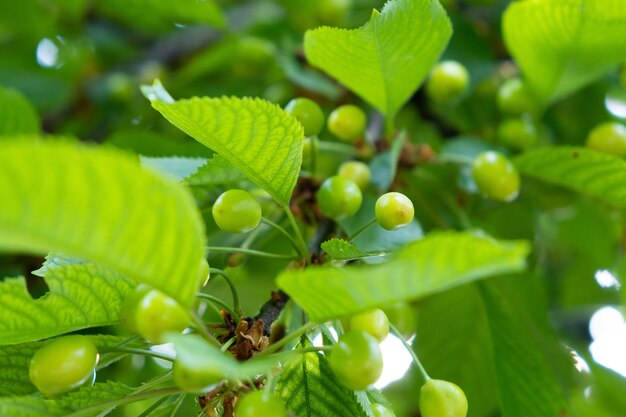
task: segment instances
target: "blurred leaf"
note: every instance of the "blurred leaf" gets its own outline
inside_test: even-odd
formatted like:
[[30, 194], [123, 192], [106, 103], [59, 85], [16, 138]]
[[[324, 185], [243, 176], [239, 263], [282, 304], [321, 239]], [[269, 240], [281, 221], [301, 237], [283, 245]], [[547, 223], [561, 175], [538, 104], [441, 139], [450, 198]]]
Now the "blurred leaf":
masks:
[[157, 80], [152, 87], [144, 86], [142, 90], [154, 107], [158, 111], [172, 123], [200, 142], [211, 148], [226, 159], [258, 185], [269, 193], [282, 205], [288, 204], [297, 179], [302, 161], [304, 131], [298, 121], [277, 106], [260, 99], [238, 98], [196, 98], [174, 101]]
[[15, 90], [0, 87], [0, 136], [14, 134], [35, 134], [39, 132], [39, 118], [34, 108], [22, 94]]
[[601, 77], [626, 58], [626, 10], [623, 0], [536, 0], [534, 1], [519, 1], [511, 4], [504, 15], [503, 22], [504, 38], [509, 49], [536, 94], [546, 102], [556, 101]]
[[437, 0], [390, 0], [380, 12], [374, 10], [370, 20], [364, 26], [353, 30], [325, 27], [306, 32], [304, 42], [306, 57], [311, 64], [322, 69], [354, 92], [391, 119], [419, 87], [445, 48], [452, 33], [451, 25], [445, 11]]
[[203, 23], [218, 27], [224, 27], [225, 19], [217, 3], [213, 0], [180, 0], [174, 1], [146, 0], [98, 0], [95, 5], [101, 13], [114, 17], [134, 27], [144, 27], [152, 29], [173, 28], [175, 24]]
[[626, 207], [626, 163], [623, 159], [613, 156], [582, 148], [566, 147], [546, 147], [528, 152], [514, 159], [514, 163], [523, 174], [554, 184], [560, 185], [593, 197], [615, 206], [622, 208]]
[[116, 131], [106, 139], [106, 143], [122, 149], [128, 150], [141, 155], [153, 157], [179, 156], [180, 157], [209, 157], [214, 153], [201, 144], [188, 137], [177, 139], [158, 133], [151, 131], [146, 131], [138, 129], [125, 129]]
[[41, 142], [21, 140], [0, 142], [0, 191], [4, 192], [2, 209], [0, 213], [0, 249], [5, 251], [37, 253], [57, 251], [69, 256], [76, 256], [115, 270], [132, 279], [150, 284], [187, 306], [191, 304], [202, 279], [198, 274], [205, 247], [204, 226], [190, 194], [184, 188], [172, 181], [142, 169], [133, 157], [112, 149], [87, 147], [60, 141]]
[[353, 245], [348, 241], [343, 239], [333, 238], [327, 241], [326, 241], [321, 244], [321, 249], [325, 251], [332, 259], [337, 260], [346, 260], [357, 259], [369, 256], [368, 254], [362, 251]]
[[[291, 412], [299, 416], [351, 417], [364, 417], [365, 415], [357, 403], [354, 393], [343, 386], [338, 382], [324, 355], [316, 352], [310, 352], [299, 356], [286, 364], [277, 383], [275, 392], [282, 397]], [[309, 346], [310, 342], [304, 345]]]
[[277, 285], [293, 298], [313, 320], [319, 322], [390, 304], [397, 301], [417, 299], [496, 274], [519, 271], [525, 268], [525, 259], [529, 251], [528, 243], [522, 241], [503, 242], [466, 233], [437, 233], [407, 245], [397, 252], [395, 257], [388, 262], [380, 265], [364, 266], [350, 266], [342, 268], [328, 267], [312, 267], [305, 270], [287, 270], [277, 277]]

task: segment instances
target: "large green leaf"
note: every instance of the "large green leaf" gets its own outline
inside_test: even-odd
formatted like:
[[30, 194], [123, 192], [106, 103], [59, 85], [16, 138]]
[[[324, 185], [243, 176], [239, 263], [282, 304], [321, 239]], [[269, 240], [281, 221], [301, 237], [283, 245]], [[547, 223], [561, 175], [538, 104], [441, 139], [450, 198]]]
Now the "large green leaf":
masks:
[[529, 251], [528, 243], [520, 241], [503, 242], [467, 233], [437, 233], [407, 245], [396, 254], [395, 258], [384, 264], [369, 266], [360, 265], [341, 268], [325, 267], [286, 271], [277, 278], [278, 286], [293, 298], [309, 315], [313, 321], [322, 321], [405, 300], [416, 299], [495, 274], [518, 271], [525, 267], [525, 258]]
[[86, 387], [71, 393], [57, 400], [45, 399], [40, 396], [21, 396], [0, 398], [0, 416], [20, 417], [87, 417], [99, 415], [101, 411], [111, 409], [110, 402], [124, 398], [132, 393], [132, 389], [120, 383], [109, 381], [110, 382], [97, 384], [92, 387]]
[[143, 86], [142, 91], [151, 102], [153, 107], [173, 124], [195, 139], [209, 147], [226, 159], [258, 185], [272, 195], [279, 203], [286, 205], [289, 201], [301, 167], [304, 132], [298, 121], [275, 105], [260, 99], [242, 98], [194, 98], [174, 101], [157, 80], [152, 87]]
[[134, 286], [133, 282], [119, 274], [92, 264], [81, 264], [79, 265], [65, 265], [47, 270], [45, 279], [51, 291], [44, 296], [34, 301], [28, 292], [24, 278], [8, 278], [0, 283], [0, 345], [19, 343], [36, 340], [69, 332], [84, 328], [110, 325], [117, 322], [121, 303]]
[[191, 304], [202, 279], [199, 275], [201, 261], [204, 255], [205, 237], [202, 220], [189, 192], [177, 183], [141, 168], [135, 158], [112, 149], [89, 147], [62, 141], [49, 141], [43, 142], [19, 140], [0, 142], [0, 197], [2, 204], [0, 211], [0, 250], [18, 252], [43, 253], [54, 251], [88, 260], [112, 269], [130, 278], [153, 285], [185, 305]]
[[509, 50], [513, 55], [535, 93], [545, 101], [554, 101], [573, 92], [603, 75], [626, 57], [626, 9], [623, 0], [535, 0], [513, 2], [505, 13], [503, 24], [505, 40]]
[[573, 372], [571, 360], [547, 322], [547, 310], [538, 303], [537, 291], [531, 287], [527, 276], [503, 278], [461, 288], [430, 298], [420, 305], [420, 325], [418, 329], [417, 351], [432, 377], [450, 380], [461, 386], [466, 392], [470, 406], [468, 416], [473, 417], [500, 415], [504, 417], [549, 416], [562, 415], [564, 404], [563, 391], [554, 371], [566, 362]]
[[364, 414], [357, 402], [354, 393], [341, 385], [337, 380], [328, 363], [327, 359], [320, 353], [313, 352], [304, 354], [286, 364], [276, 386], [276, 393], [284, 399], [289, 410], [297, 416], [318, 417], [362, 417]]
[[389, 0], [380, 13], [375, 9], [369, 22], [359, 28], [352, 30], [324, 27], [306, 32], [304, 42], [306, 57], [311, 64], [322, 69], [390, 118], [394, 116], [407, 100], [413, 95], [445, 48], [452, 33], [451, 24], [444, 9], [437, 0]]
[[22, 94], [15, 90], [0, 87], [0, 136], [14, 134], [34, 134], [39, 132], [39, 118], [34, 108]]
[[623, 159], [583, 148], [563, 147], [548, 147], [535, 150], [522, 155], [514, 160], [515, 165], [523, 174], [554, 184], [560, 185], [604, 201], [618, 207], [626, 207], [626, 163]]

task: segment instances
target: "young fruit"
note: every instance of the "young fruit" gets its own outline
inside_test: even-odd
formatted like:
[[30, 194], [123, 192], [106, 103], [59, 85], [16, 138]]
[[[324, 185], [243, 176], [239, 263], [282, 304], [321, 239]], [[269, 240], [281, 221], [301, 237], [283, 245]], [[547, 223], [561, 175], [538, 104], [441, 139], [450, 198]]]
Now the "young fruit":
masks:
[[383, 310], [388, 318], [389, 322], [393, 324], [399, 332], [407, 338], [411, 335], [415, 333], [417, 326], [417, 321], [418, 313], [416, 309], [407, 302], [398, 302], [388, 306], [385, 306]]
[[124, 321], [130, 324], [129, 328], [135, 331], [148, 341], [156, 343], [164, 343], [163, 337], [166, 332], [182, 332], [188, 325], [190, 321], [190, 317], [186, 310], [182, 307], [173, 299], [167, 296], [158, 290], [140, 284], [127, 302], [130, 306], [125, 308], [126, 314], [130, 314], [130, 317]]
[[469, 83], [469, 74], [466, 68], [460, 63], [456, 61], [444, 61], [434, 67], [426, 84], [426, 93], [430, 99], [437, 103], [448, 103], [456, 101], [464, 94], [468, 87]]
[[30, 362], [29, 371], [30, 380], [36, 388], [46, 396], [51, 397], [73, 390], [87, 383], [93, 383], [95, 376], [95, 368], [99, 359], [97, 348], [88, 337], [77, 335], [73, 335], [56, 338], [35, 352]]
[[358, 161], [348, 161], [343, 163], [340, 167], [338, 171], [338, 175], [345, 178], [349, 179], [353, 181], [363, 190], [369, 185], [371, 178], [371, 172], [369, 167], [365, 163]]
[[519, 195], [520, 181], [520, 177], [518, 172], [511, 162], [504, 156], [498, 152], [488, 151], [480, 154], [475, 158], [472, 168], [472, 176], [480, 192], [486, 196], [493, 199], [506, 202], [514, 200]]
[[532, 113], [536, 111], [537, 105], [532, 94], [524, 82], [518, 78], [514, 78], [506, 81], [501, 85], [498, 91], [497, 100], [498, 107], [502, 113], [514, 116], [526, 113]]
[[597, 126], [588, 134], [586, 145], [590, 148], [602, 152], [620, 157], [626, 156], [626, 128], [623, 124], [612, 122], [607, 122]]
[[333, 348], [329, 358], [329, 364], [332, 370], [343, 385], [350, 389], [357, 390], [363, 390], [378, 380], [382, 372], [383, 363], [382, 356], [377, 340], [369, 334], [363, 331], [349, 331], [342, 336]]
[[217, 226], [224, 231], [236, 233], [243, 233], [248, 232], [256, 228], [260, 222], [262, 215], [262, 210], [260, 204], [251, 194], [244, 190], [236, 189], [231, 189], [220, 195], [213, 206], [212, 213]]
[[285, 107], [285, 111], [294, 116], [301, 124], [304, 130], [305, 136], [314, 136], [320, 133], [324, 124], [324, 115], [319, 105], [310, 99], [304, 98], [297, 98], [291, 100]]
[[365, 129], [367, 120], [365, 113], [358, 107], [354, 105], [342, 105], [331, 112], [328, 118], [327, 125], [329, 131], [340, 140], [350, 142], [362, 135]]
[[522, 116], [523, 117], [515, 118], [509, 118], [503, 121], [498, 125], [497, 134], [500, 141], [504, 144], [518, 150], [526, 150], [536, 145], [538, 138], [538, 133], [536, 127], [531, 118]]
[[389, 333], [389, 321], [385, 313], [379, 309], [375, 309], [351, 316], [346, 322], [346, 331], [350, 331], [354, 330], [359, 331], [363, 331], [375, 337], [380, 343], [386, 338]]
[[377, 199], [375, 206], [375, 214], [378, 224], [383, 228], [387, 230], [394, 230], [406, 226], [413, 220], [414, 214], [414, 208], [411, 200], [402, 193], [394, 192], [388, 192]]
[[467, 415], [468, 405], [467, 399], [462, 389], [456, 385], [450, 382], [442, 380], [430, 379], [421, 387], [419, 405], [420, 412], [422, 417], [464, 417]]
[[286, 408], [282, 400], [275, 396], [275, 395], [265, 391], [253, 391], [240, 399], [235, 408], [235, 417], [286, 417], [288, 416]]
[[362, 203], [362, 194], [358, 185], [353, 181], [341, 176], [333, 176], [324, 181], [317, 193], [317, 200], [319, 208], [324, 215], [332, 219], [337, 220], [351, 216], [358, 211]]
[[395, 414], [390, 410], [388, 408], [381, 404], [373, 404], [371, 408], [374, 417], [395, 417]]

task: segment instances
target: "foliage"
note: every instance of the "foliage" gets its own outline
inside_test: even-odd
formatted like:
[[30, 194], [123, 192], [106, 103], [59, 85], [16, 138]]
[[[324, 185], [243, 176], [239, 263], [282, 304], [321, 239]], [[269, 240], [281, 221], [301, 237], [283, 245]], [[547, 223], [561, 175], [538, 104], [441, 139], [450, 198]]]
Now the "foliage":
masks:
[[[618, 151], [626, 147], [621, 133], [626, 115], [626, 9], [622, 0], [273, 0], [253, 1], [61, 0], [0, 3], [0, 416], [235, 417], [237, 404], [254, 389], [251, 404], [270, 393], [295, 416], [374, 417], [383, 411], [406, 417], [449, 409], [469, 417], [623, 417], [624, 368], [608, 351], [622, 352], [626, 291], [623, 286], [626, 164]], [[68, 334], [83, 334], [99, 349], [95, 381], [63, 395], [38, 393], [31, 379], [33, 355], [53, 339]], [[349, 328], [356, 314], [385, 311], [392, 334], [380, 344], [384, 363], [383, 379], [367, 388], [359, 370], [379, 370], [377, 339]], [[168, 326], [165, 310], [145, 307], [143, 295], [153, 291], [178, 313], [175, 327]], [[376, 210], [377, 199], [388, 192], [407, 210]], [[356, 353], [344, 337], [347, 331], [369, 343]], [[392, 345], [396, 342], [413, 359], [409, 365]], [[448, 396], [435, 387], [455, 387]], [[307, 103], [295, 111], [288, 103]]]

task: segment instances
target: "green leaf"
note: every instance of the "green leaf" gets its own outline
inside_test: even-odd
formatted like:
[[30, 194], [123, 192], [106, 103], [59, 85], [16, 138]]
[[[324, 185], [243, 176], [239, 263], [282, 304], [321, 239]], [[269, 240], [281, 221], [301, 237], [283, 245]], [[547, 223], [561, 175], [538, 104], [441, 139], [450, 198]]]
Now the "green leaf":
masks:
[[198, 171], [185, 180], [191, 186], [211, 186], [229, 184], [235, 183], [245, 179], [245, 176], [229, 162], [221, 156], [216, 154], [213, 158], [209, 159], [206, 164], [199, 168]]
[[218, 153], [276, 199], [280, 204], [287, 205], [296, 182], [302, 161], [304, 131], [298, 121], [275, 105], [261, 99], [225, 97], [219, 98], [194, 98], [174, 101], [157, 79], [152, 87], [143, 86], [142, 91], [151, 102], [152, 106], [173, 124], [189, 135]]
[[502, 278], [460, 288], [428, 299], [420, 305], [420, 322], [417, 341], [417, 352], [432, 377], [453, 381], [465, 390], [470, 405], [468, 417], [498, 415], [505, 417], [548, 416], [562, 415], [564, 400], [560, 382], [556, 377], [555, 369], [565, 363], [573, 371], [571, 359], [549, 326], [546, 307], [537, 302], [537, 289], [528, 284], [532, 281], [526, 275]]
[[[544, 351], [551, 342], [565, 353], [558, 341], [540, 332], [537, 325], [537, 318], [533, 317], [528, 304], [511, 302], [511, 296], [500, 285], [491, 284], [480, 287], [486, 310], [493, 351], [502, 412], [503, 417], [538, 417], [562, 415], [566, 413], [564, 394], [553, 370], [554, 360]], [[532, 292], [526, 295], [533, 296]], [[570, 367], [573, 371], [573, 362]]]
[[33, 275], [38, 276], [44, 278], [48, 270], [65, 266], [70, 265], [84, 264], [88, 262], [81, 259], [57, 253], [49, 253], [45, 258], [43, 265], [38, 269], [31, 272]]
[[149, 157], [140, 155], [140, 161], [142, 166], [149, 168], [168, 176], [177, 181], [181, 181], [195, 174], [199, 169], [208, 162], [205, 158], [175, 157]]
[[604, 75], [626, 57], [626, 9], [622, 0], [537, 0], [512, 2], [504, 15], [503, 22], [504, 38], [509, 50], [516, 60], [531, 87], [538, 96], [546, 102], [554, 101], [564, 97]]
[[332, 259], [337, 260], [346, 260], [357, 259], [368, 256], [368, 254], [362, 251], [344, 239], [333, 238], [327, 241], [326, 241], [321, 244], [321, 249], [325, 251]]
[[598, 199], [610, 204], [621, 208], [626, 207], [626, 163], [623, 159], [583, 148], [565, 147], [546, 147], [525, 153], [514, 160], [515, 165], [525, 175], [553, 184], [563, 186]]
[[[70, 393], [58, 400], [50, 400], [34, 396], [24, 396], [0, 398], [0, 415], [15, 417], [81, 417], [96, 416], [103, 410], [110, 408], [108, 401], [122, 399], [132, 393], [132, 389], [120, 383], [110, 381], [96, 384], [92, 387], [85, 387], [75, 392]], [[83, 410], [89, 406], [89, 410]]]
[[12, 344], [41, 339], [89, 327], [104, 326], [114, 324], [118, 321], [118, 314], [123, 300], [135, 284], [119, 274], [92, 264], [82, 264], [80, 265], [69, 265], [48, 269], [45, 279], [50, 289], [49, 293], [34, 301], [27, 290], [24, 278], [8, 278], [0, 283], [0, 344]]
[[354, 30], [325, 27], [305, 32], [304, 44], [306, 57], [311, 64], [323, 70], [350, 89], [389, 118], [393, 117], [419, 87], [444, 50], [452, 34], [452, 27], [445, 11], [438, 0], [389, 0], [380, 13], [375, 9], [369, 22]]
[[287, 363], [277, 383], [275, 392], [284, 399], [289, 410], [297, 416], [318, 417], [360, 417], [364, 415], [357, 402], [353, 392], [342, 386], [337, 380], [326, 359], [322, 354], [314, 352], [301, 355], [297, 358]]
[[39, 119], [36, 110], [24, 96], [16, 90], [0, 87], [0, 136], [14, 134], [33, 134], [39, 132]]
[[176, 23], [203, 23], [219, 27], [225, 26], [225, 19], [215, 0], [181, 0], [170, 2], [165, 2], [158, 0], [99, 0], [95, 5], [102, 13], [116, 18], [133, 27], [143, 27], [151, 29], [168, 29]]
[[323, 267], [286, 271], [277, 278], [277, 284], [301, 306], [313, 321], [320, 322], [404, 300], [417, 299], [492, 275], [522, 270], [525, 266], [525, 259], [529, 251], [529, 245], [522, 241], [499, 241], [467, 233], [436, 233], [407, 245], [399, 251], [393, 259], [384, 264], [368, 266], [362, 265], [341, 268]]
[[3, 202], [0, 214], [0, 250], [17, 252], [42, 253], [56, 251], [69, 256], [85, 259], [116, 271], [137, 281], [150, 284], [187, 306], [192, 303], [203, 278], [198, 276], [205, 245], [204, 225], [192, 197], [186, 189], [172, 181], [141, 168], [134, 157], [109, 148], [96, 148], [59, 141], [38, 142], [34, 141], [0, 141], [0, 198]]

